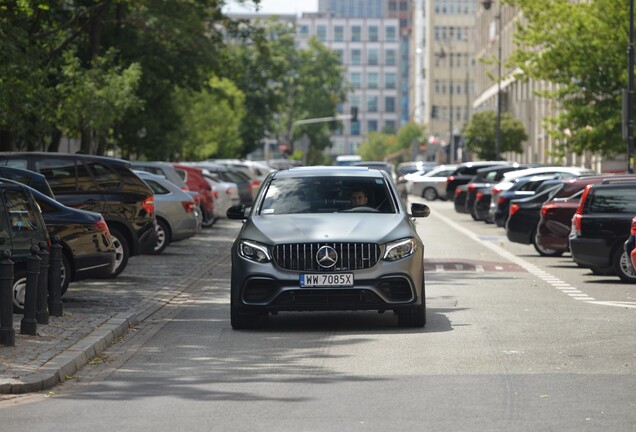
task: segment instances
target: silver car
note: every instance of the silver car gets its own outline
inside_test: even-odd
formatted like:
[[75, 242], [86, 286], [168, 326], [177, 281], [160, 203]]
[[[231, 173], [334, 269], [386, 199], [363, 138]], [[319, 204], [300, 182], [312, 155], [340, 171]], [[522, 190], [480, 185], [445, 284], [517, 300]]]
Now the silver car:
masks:
[[410, 216], [404, 208], [394, 184], [386, 172], [365, 167], [335, 167], [302, 167], [279, 171], [268, 175], [250, 211], [244, 205], [232, 207], [228, 212], [229, 219], [243, 219], [244, 223], [232, 248], [231, 295], [231, 324], [234, 329], [254, 328], [260, 325], [270, 312], [275, 314], [281, 311], [360, 310], [395, 311], [399, 326], [422, 327], [426, 321], [423, 243], [417, 233], [412, 217], [427, 217], [430, 210], [425, 204], [412, 204]]
[[420, 196], [428, 200], [445, 199], [446, 192], [447, 178], [455, 169], [458, 165], [442, 165], [429, 171], [420, 171], [405, 175], [406, 185], [406, 190], [408, 194], [413, 195]]
[[187, 192], [182, 190], [173, 183], [162, 176], [156, 175], [142, 171], [135, 171], [135, 173], [147, 183], [154, 192], [154, 202], [156, 218], [157, 242], [153, 251], [154, 254], [159, 254], [172, 242], [189, 238], [195, 235], [198, 231], [198, 222], [194, 198]]

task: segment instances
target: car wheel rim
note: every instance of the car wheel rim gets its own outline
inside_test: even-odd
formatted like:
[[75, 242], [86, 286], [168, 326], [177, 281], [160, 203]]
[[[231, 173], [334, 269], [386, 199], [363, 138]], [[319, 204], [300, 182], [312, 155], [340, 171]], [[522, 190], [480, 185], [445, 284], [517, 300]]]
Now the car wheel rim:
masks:
[[14, 305], [21, 310], [24, 309], [24, 305], [26, 290], [26, 278], [22, 278], [14, 282], [13, 288], [13, 297]]
[[636, 279], [636, 272], [632, 266], [631, 261], [629, 257], [626, 252], [621, 253], [620, 262], [620, 268], [624, 275], [630, 278], [631, 279]]
[[157, 237], [157, 241], [154, 250], [156, 251], [160, 250], [163, 246], [166, 240], [166, 235], [165, 230], [161, 226], [157, 224], [156, 227]]
[[65, 286], [64, 285], [66, 281], [66, 268], [62, 262], [61, 265], [60, 276], [61, 282], [61, 286]]
[[124, 251], [123, 246], [119, 239], [116, 237], [112, 237], [114, 246], [115, 248], [115, 269], [119, 268], [119, 267], [122, 263], [124, 255]]

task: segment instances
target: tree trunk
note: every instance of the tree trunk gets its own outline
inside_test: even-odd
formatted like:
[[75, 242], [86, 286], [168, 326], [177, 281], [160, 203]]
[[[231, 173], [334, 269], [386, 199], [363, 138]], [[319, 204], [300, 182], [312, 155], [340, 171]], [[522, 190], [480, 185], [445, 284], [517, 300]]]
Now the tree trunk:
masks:
[[0, 130], [0, 151], [14, 151], [14, 142], [13, 137], [10, 131], [6, 130]]
[[58, 129], [54, 129], [54, 130], [51, 135], [51, 141], [47, 149], [48, 152], [58, 152], [62, 136], [62, 132]]

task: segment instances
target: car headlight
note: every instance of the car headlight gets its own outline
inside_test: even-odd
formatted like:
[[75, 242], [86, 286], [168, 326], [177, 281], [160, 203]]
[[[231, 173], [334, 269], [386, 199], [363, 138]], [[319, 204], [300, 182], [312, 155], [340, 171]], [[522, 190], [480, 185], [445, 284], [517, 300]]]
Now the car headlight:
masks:
[[409, 256], [413, 254], [417, 251], [417, 243], [414, 238], [410, 238], [406, 239], [403, 239], [386, 244], [386, 250], [383, 259], [389, 261], [393, 261], [401, 259]]
[[238, 252], [241, 257], [254, 261], [261, 263], [272, 261], [267, 248], [265, 245], [250, 241], [242, 240], [239, 244], [238, 248]]

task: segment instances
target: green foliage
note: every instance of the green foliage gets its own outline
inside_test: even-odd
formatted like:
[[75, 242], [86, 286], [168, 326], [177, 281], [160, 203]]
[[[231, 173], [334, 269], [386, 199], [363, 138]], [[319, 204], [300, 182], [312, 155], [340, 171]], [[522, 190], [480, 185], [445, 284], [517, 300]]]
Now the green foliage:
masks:
[[523, 124], [509, 113], [501, 113], [501, 119], [500, 134], [501, 138], [500, 147], [500, 155], [496, 155], [497, 125], [496, 127], [497, 115], [495, 111], [484, 111], [473, 114], [470, 122], [465, 124], [462, 130], [462, 135], [468, 150], [477, 154], [478, 158], [482, 160], [496, 160], [500, 158], [501, 153], [509, 152], [522, 153], [523, 151], [522, 143], [528, 139]]
[[366, 140], [362, 142], [358, 150], [359, 154], [363, 160], [374, 161], [381, 161], [397, 147], [398, 141], [396, 135], [385, 133], [373, 132], [368, 135]]
[[588, 2], [572, 2], [568, 0], [503, 0], [521, 8], [526, 21], [519, 25], [516, 34], [517, 49], [509, 62], [522, 69], [526, 77], [553, 83], [552, 89], [537, 93], [560, 105], [564, 112], [557, 117], [546, 122], [555, 137], [561, 138], [564, 145], [559, 152], [572, 151], [578, 154], [588, 151], [608, 156], [624, 151], [624, 144], [621, 137], [621, 91], [627, 87], [628, 8], [624, 0], [595, 0]]

